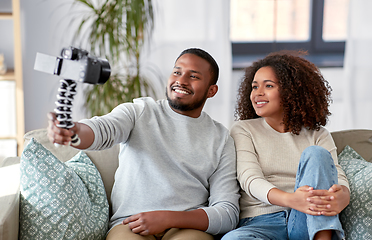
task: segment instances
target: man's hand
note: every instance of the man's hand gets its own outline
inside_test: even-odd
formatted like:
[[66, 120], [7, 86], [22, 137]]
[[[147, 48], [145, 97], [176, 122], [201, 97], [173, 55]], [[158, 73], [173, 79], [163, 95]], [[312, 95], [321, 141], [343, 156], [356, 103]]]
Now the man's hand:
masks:
[[154, 235], [162, 233], [168, 229], [173, 228], [182, 228], [195, 229], [203, 231], [207, 230], [209, 224], [209, 220], [207, 215], [204, 210], [200, 209], [188, 211], [157, 211], [145, 212], [133, 215], [127, 218], [123, 222], [123, 224], [127, 224], [134, 234], [135, 233], [142, 235]]
[[334, 184], [330, 189], [326, 190], [313, 190], [309, 191], [314, 195], [307, 199], [312, 204], [312, 211], [317, 211], [326, 216], [333, 216], [338, 214], [349, 204], [350, 198], [350, 193], [347, 187], [342, 185]]
[[50, 140], [52, 143], [56, 143], [62, 145], [69, 145], [71, 141], [71, 138], [77, 130], [77, 128], [76, 123], [74, 127], [70, 129], [66, 129], [55, 126], [60, 122], [56, 119], [56, 114], [52, 112], [51, 112], [47, 115], [48, 117], [48, 129], [47, 127], [49, 141]]
[[69, 145], [71, 141], [71, 137], [76, 133], [81, 140], [79, 145], [72, 146], [79, 149], [85, 149], [89, 147], [93, 143], [94, 139], [94, 133], [92, 129], [88, 126], [82, 123], [74, 122], [74, 127], [69, 129], [59, 128], [56, 124], [60, 122], [56, 119], [56, 114], [52, 112], [48, 114], [48, 124], [47, 131], [48, 137], [50, 142], [55, 143], [62, 145]]
[[131, 229], [133, 233], [136, 233], [142, 235], [155, 235], [161, 233], [163, 233], [166, 229], [170, 228], [168, 222], [170, 219], [170, 211], [154, 211], [152, 212], [145, 212], [130, 216], [123, 221], [123, 224], [128, 224], [129, 228]]

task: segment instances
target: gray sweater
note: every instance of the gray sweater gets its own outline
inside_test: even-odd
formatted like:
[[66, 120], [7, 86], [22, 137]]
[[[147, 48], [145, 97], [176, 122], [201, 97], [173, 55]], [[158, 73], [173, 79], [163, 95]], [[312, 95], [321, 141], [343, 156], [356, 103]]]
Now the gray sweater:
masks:
[[125, 218], [131, 215], [147, 211], [163, 210], [186, 211], [200, 208], [205, 211], [209, 219], [209, 226], [206, 232], [213, 234], [224, 233], [236, 227], [239, 214], [239, 189], [236, 178], [236, 155], [233, 141], [225, 127], [213, 120], [204, 112], [197, 118], [193, 118], [176, 113], [169, 106], [166, 100], [155, 101], [150, 98], [134, 99], [134, 103], [125, 103], [118, 106], [110, 113], [104, 116], [80, 121], [91, 127], [95, 135], [95, 139], [89, 150], [96, 150], [108, 148], [120, 143], [119, 166], [115, 175], [115, 181], [111, 196], [113, 215], [110, 221], [110, 227], [120, 224]]

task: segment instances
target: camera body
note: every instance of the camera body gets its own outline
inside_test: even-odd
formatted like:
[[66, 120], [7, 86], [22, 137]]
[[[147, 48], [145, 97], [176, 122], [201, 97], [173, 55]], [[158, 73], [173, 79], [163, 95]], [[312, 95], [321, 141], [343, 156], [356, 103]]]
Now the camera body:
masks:
[[111, 72], [110, 64], [106, 59], [102, 59], [94, 56], [90, 56], [88, 52], [84, 50], [78, 48], [72, 47], [67, 48], [63, 48], [60, 57], [55, 57], [40, 53], [37, 53], [34, 68], [36, 70], [47, 73], [60, 76], [61, 78], [92, 84], [103, 84], [109, 79]]
[[[111, 72], [110, 66], [107, 60], [98, 58], [93, 56], [89, 56], [88, 52], [78, 48], [70, 47], [68, 48], [64, 48], [61, 52], [61, 57], [54, 57], [45, 54], [37, 53], [35, 62], [34, 69], [39, 71], [44, 72], [62, 77], [58, 91], [55, 112], [58, 122], [57, 127], [68, 129], [75, 127], [71, 117], [73, 100], [76, 93], [77, 82], [80, 82], [94, 84], [104, 84], [109, 79]], [[73, 146], [78, 146], [80, 143], [80, 139], [75, 133], [70, 141]]]

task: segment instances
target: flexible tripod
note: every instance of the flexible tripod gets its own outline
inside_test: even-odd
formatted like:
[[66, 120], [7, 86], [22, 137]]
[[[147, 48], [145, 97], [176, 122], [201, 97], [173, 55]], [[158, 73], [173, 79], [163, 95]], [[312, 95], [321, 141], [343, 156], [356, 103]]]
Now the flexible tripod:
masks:
[[[54, 110], [56, 114], [56, 117], [60, 124], [55, 124], [59, 127], [67, 129], [73, 128], [75, 124], [73, 123], [71, 113], [72, 115], [72, 108], [74, 96], [77, 94], [76, 89], [77, 85], [76, 81], [67, 79], [60, 79], [60, 86], [58, 90], [57, 101], [55, 102], [56, 106]], [[75, 134], [74, 134], [71, 141], [71, 145], [76, 146], [80, 144], [80, 138]]]
[[[103, 84], [110, 78], [111, 70], [108, 60], [92, 56], [85, 50], [73, 47], [68, 48], [63, 48], [61, 52], [61, 57], [55, 57], [44, 54], [38, 53], [37, 52], [34, 69], [36, 70], [63, 77], [64, 79], [60, 80], [60, 85], [58, 92], [55, 111], [58, 122], [57, 127], [68, 129], [75, 127], [71, 117], [72, 111], [72, 105], [74, 97], [76, 94], [77, 81], [85, 83], [96, 84]], [[74, 146], [80, 145], [80, 140], [76, 134], [72, 136], [71, 144]]]

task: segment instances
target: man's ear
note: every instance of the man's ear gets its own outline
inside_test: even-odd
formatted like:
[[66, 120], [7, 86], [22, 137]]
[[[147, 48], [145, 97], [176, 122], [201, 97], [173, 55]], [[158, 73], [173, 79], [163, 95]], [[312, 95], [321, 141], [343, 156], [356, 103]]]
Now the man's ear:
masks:
[[207, 97], [210, 98], [214, 96], [217, 92], [218, 91], [218, 87], [215, 83], [214, 85], [212, 85], [209, 87]]

